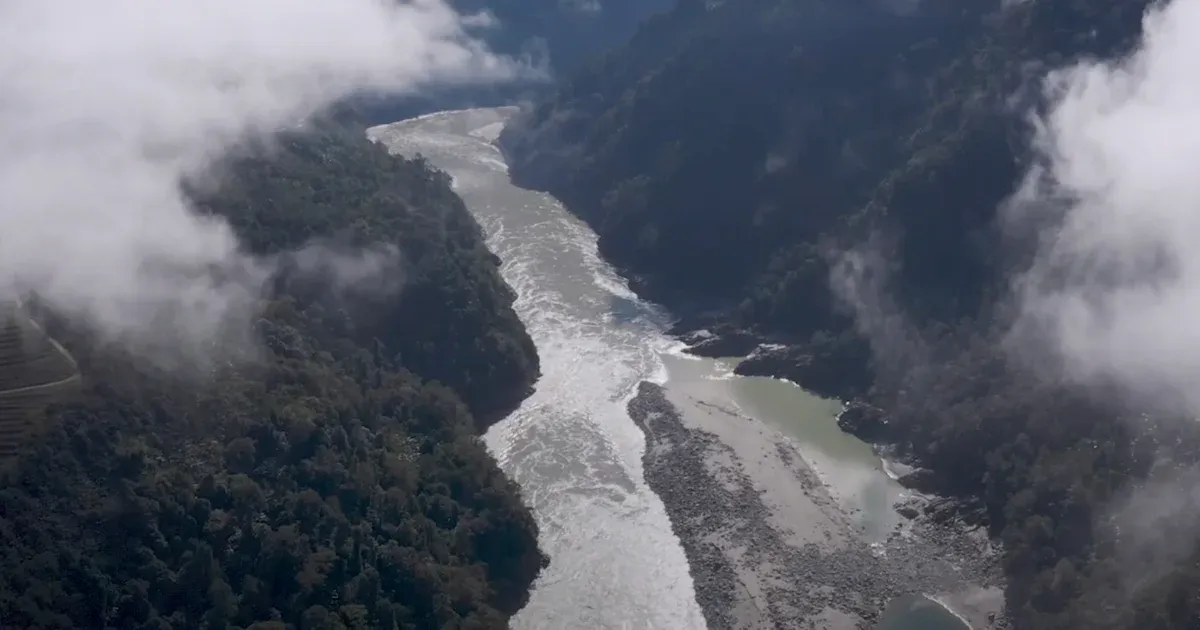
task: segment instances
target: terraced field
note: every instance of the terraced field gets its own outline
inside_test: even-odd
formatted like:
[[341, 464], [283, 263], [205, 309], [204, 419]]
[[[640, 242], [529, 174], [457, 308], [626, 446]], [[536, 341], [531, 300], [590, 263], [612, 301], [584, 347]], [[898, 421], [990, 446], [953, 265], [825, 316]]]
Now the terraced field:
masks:
[[9, 305], [1, 310], [4, 324], [0, 332], [0, 461], [7, 460], [17, 453], [23, 441], [37, 425], [47, 405], [64, 400], [79, 390], [80, 379], [79, 370], [73, 357], [53, 339], [18, 306]]

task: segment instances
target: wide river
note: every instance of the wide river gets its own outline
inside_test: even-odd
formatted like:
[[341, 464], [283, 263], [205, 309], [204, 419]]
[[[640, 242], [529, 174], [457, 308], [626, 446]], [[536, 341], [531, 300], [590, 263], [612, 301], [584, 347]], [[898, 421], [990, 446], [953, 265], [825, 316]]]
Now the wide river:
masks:
[[[885, 474], [868, 446], [838, 430], [833, 419], [838, 407], [779, 380], [732, 377], [732, 362], [681, 357], [680, 345], [663, 334], [670, 320], [660, 309], [637, 298], [613, 269], [597, 255], [596, 235], [551, 196], [512, 186], [501, 153], [492, 143], [513, 108], [496, 108], [437, 113], [368, 130], [369, 136], [405, 156], [422, 155], [453, 176], [456, 190], [487, 233], [488, 245], [503, 261], [502, 275], [520, 296], [515, 307], [538, 347], [543, 375], [535, 392], [518, 410], [487, 432], [486, 441], [506, 472], [520, 484], [541, 528], [540, 543], [552, 560], [535, 585], [529, 604], [512, 620], [518, 630], [606, 629], [621, 630], [688, 630], [705, 628], [682, 548], [672, 532], [662, 501], [645, 485], [641, 460], [645, 439], [624, 408], [641, 380], [705, 379], [748, 415], [770, 423], [802, 444], [806, 456], [831, 484], [831, 489], [872, 535], [884, 536], [898, 519], [891, 506], [902, 490]], [[887, 628], [961, 629], [954, 617], [935, 607], [936, 624], [924, 619], [920, 625], [888, 622]]]

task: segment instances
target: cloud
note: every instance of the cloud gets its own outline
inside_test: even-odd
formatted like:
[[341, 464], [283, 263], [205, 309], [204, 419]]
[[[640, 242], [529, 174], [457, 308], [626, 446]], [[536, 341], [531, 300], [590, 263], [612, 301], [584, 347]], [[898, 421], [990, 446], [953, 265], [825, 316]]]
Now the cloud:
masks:
[[1146, 14], [1143, 41], [1131, 55], [1114, 61], [1086, 61], [1050, 74], [1044, 85], [1051, 106], [1035, 120], [1037, 161], [1006, 209], [1007, 225], [1041, 235], [1032, 267], [1015, 282], [1021, 316], [1013, 338], [1045, 342], [1056, 364], [1080, 382], [1117, 384], [1130, 394], [1168, 400], [1180, 410], [1200, 416], [1200, 248], [1200, 84], [1193, 65], [1200, 56], [1200, 0], [1175, 0]]
[[[1200, 419], [1200, 200], [1200, 83], [1192, 65], [1200, 54], [1200, 0], [1173, 0], [1146, 13], [1141, 44], [1128, 57], [1107, 61], [1087, 61], [1051, 74], [1043, 85], [1051, 107], [1035, 120], [1036, 163], [1004, 211], [1008, 227], [1040, 236], [1031, 267], [1014, 282], [1020, 315], [1009, 339], [1018, 356], [1046, 365], [1085, 385], [1105, 387], [1145, 409]], [[1195, 551], [1200, 469], [1172, 461], [1169, 447], [1157, 453], [1157, 466], [1148, 479], [1130, 486], [1108, 506], [1101, 531], [1115, 537], [1122, 584], [1129, 597], [1164, 576]]]
[[113, 339], [133, 339], [157, 332], [178, 335], [178, 353], [202, 354], [224, 336], [246, 328], [271, 263], [244, 255], [227, 223], [194, 214], [180, 190], [180, 180], [198, 177], [233, 147], [302, 120], [343, 97], [360, 92], [411, 93], [431, 85], [500, 79], [512, 76], [517, 69], [486, 51], [467, 31], [490, 21], [461, 16], [437, 0], [4, 0], [0, 10], [0, 292], [34, 288], [43, 300], [72, 316], [84, 318]]
[[916, 328], [892, 298], [889, 286], [893, 271], [886, 254], [888, 248], [879, 234], [856, 247], [827, 256], [831, 263], [829, 280], [832, 293], [841, 306], [850, 310], [858, 333], [870, 343], [876, 374], [876, 381], [891, 385], [898, 379], [913, 375], [915, 365], [925, 365], [929, 358], [925, 341]]

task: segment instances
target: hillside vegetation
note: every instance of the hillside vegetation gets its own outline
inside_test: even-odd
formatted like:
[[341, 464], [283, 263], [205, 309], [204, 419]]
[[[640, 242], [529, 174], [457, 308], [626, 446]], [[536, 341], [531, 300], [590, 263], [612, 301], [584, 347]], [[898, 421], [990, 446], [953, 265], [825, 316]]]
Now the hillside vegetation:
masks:
[[514, 405], [535, 381], [538, 363], [533, 345], [511, 309], [513, 294], [500, 277], [478, 227], [449, 187], [448, 177], [419, 161], [393, 157], [355, 133], [328, 130], [282, 137], [271, 155], [242, 158], [229, 165], [229, 180], [216, 192], [197, 196], [200, 207], [228, 218], [248, 246], [261, 254], [288, 250], [317, 239], [397, 245], [404, 254], [405, 288], [392, 296], [343, 294], [297, 275], [277, 281], [255, 326], [265, 354], [260, 362], [226, 365], [202, 381], [163, 373], [49, 314], [53, 334], [71, 348], [84, 374], [82, 401], [51, 408], [47, 429], [22, 452], [0, 487], [0, 628], [400, 629], [500, 629], [525, 601], [530, 584], [546, 560], [536, 547], [536, 526], [513, 483], [502, 474], [477, 437], [485, 419]]
[[54, 344], [41, 328], [34, 324], [26, 311], [10, 303], [5, 314], [5, 322], [0, 331], [0, 464], [18, 453], [29, 434], [41, 428], [45, 408], [50, 404], [70, 400], [79, 390], [79, 373], [73, 359], [61, 347]]
[[[789, 377], [814, 391], [858, 402], [842, 424], [929, 470], [906, 481], [958, 499], [953, 515], [984, 524], [1005, 547], [1009, 610], [1018, 628], [1182, 628], [1200, 625], [1200, 556], [1195, 554], [1194, 499], [1182, 496], [1151, 525], [1132, 527], [1112, 512], [1133, 488], [1195, 466], [1200, 452], [1196, 423], [1148, 414], [1105, 392], [1088, 391], [1014, 363], [1002, 349], [1008, 272], [1023, 263], [1021, 247], [999, 248], [995, 214], [1028, 165], [1028, 106], [1036, 103], [1036, 81], [1045, 71], [1082, 57], [1118, 55], [1136, 42], [1148, 2], [1057, 1], [888, 3], [811, 0], [681, 1], [671, 13], [650, 19], [629, 43], [570, 76], [555, 93], [527, 108], [501, 137], [515, 183], [552, 192], [600, 233], [600, 251], [631, 277], [639, 290], [683, 316], [679, 331], [704, 327], [722, 334], [697, 349], [712, 354], [746, 352], [765, 340], [783, 345], [742, 363], [739, 372]], [[878, 266], [855, 286], [866, 318], [852, 318], [830, 283], [839, 254], [864, 246]]]
[[643, 19], [672, 7], [672, 0], [449, 0], [449, 4], [465, 15], [485, 13], [492, 17], [492, 25], [472, 32], [495, 52], [525, 64], [542, 75], [519, 81], [436, 89], [400, 99], [390, 98], [365, 98], [351, 107], [350, 117], [376, 124], [388, 123], [435, 111], [507, 104], [536, 96], [551, 89], [556, 78], [574, 70], [591, 58], [621, 43], [633, 34]]
[[872, 228], [886, 228], [900, 239], [897, 265], [905, 289], [917, 279], [918, 290], [898, 292], [915, 315], [946, 320], [977, 312], [990, 272], [985, 247], [968, 237], [988, 226], [998, 203], [1016, 184], [1026, 123], [1007, 105], [1016, 89], [1037, 71], [1076, 56], [1122, 49], [1137, 35], [1145, 2], [1031, 2], [1000, 12], [999, 3], [928, 0], [915, 12], [895, 12], [892, 3], [801, 0], [736, 0], [720, 3], [684, 0], [673, 12], [651, 18], [629, 43], [565, 79], [560, 89], [524, 112], [501, 136], [516, 183], [553, 192], [598, 230], [603, 253], [640, 281], [643, 291], [687, 312], [721, 307], [727, 323], [799, 342], [815, 331], [846, 327], [831, 313], [823, 237], [854, 243]]
[[451, 0], [451, 4], [460, 11], [469, 14], [487, 10], [499, 25], [485, 36], [491, 46], [500, 53], [514, 55], [523, 53], [531, 55], [531, 60], [547, 62], [553, 69], [566, 72], [574, 69], [588, 59], [621, 43], [633, 33], [644, 18], [669, 8], [672, 4], [667, 0]]

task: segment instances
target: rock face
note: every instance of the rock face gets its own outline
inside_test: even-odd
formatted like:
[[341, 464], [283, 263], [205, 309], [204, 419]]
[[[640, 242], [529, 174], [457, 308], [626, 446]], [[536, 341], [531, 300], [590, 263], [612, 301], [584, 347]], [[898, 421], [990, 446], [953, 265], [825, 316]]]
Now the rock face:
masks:
[[865, 395], [871, 382], [869, 347], [860, 340], [852, 337], [837, 338], [821, 338], [806, 343], [766, 345], [760, 346], [738, 366], [736, 372], [740, 375], [778, 377], [785, 378], [823, 397], [847, 400]]
[[744, 357], [756, 349], [760, 345], [760, 340], [756, 335], [729, 325], [718, 325], [711, 330], [703, 329], [684, 334], [679, 338], [690, 346], [685, 351], [696, 356], [712, 358]]
[[886, 415], [882, 410], [867, 403], [855, 401], [848, 404], [837, 419], [838, 426], [844, 431], [853, 435], [864, 441], [871, 443], [891, 443], [897, 436], [890, 430]]

